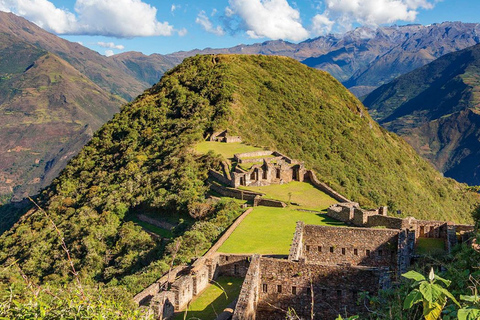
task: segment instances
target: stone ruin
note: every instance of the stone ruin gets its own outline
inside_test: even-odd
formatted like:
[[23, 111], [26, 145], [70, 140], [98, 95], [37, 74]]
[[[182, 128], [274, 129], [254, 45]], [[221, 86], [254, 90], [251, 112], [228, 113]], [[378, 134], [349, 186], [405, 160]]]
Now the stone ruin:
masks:
[[467, 241], [473, 231], [473, 226], [469, 225], [461, 225], [446, 221], [424, 220], [419, 220], [412, 217], [405, 218], [391, 217], [387, 215], [387, 207], [383, 207], [373, 210], [369, 210], [361, 209], [358, 203], [352, 202], [335, 204], [329, 207], [327, 211], [327, 215], [335, 219], [346, 223], [346, 224], [358, 227], [367, 227], [371, 228], [378, 227], [382, 227], [400, 230], [408, 230], [415, 234], [415, 240], [422, 238], [430, 238], [443, 239], [445, 251], [449, 252], [454, 245]]
[[222, 142], [227, 143], [242, 142], [242, 140], [240, 136], [232, 136], [228, 134], [228, 130], [224, 130], [213, 133], [212, 135], [211, 135], [209, 140], [212, 141]]
[[[447, 253], [452, 246], [469, 238], [474, 226], [455, 224], [451, 222], [419, 220], [412, 218], [388, 217], [386, 207], [370, 210], [361, 209], [358, 203], [352, 202], [317, 179], [313, 171], [305, 169], [303, 163], [289, 158], [277, 152], [262, 151], [235, 155], [236, 164], [254, 163], [248, 171], [236, 166], [231, 172], [227, 163], [223, 163], [223, 173], [211, 170], [209, 174], [213, 182], [211, 188], [222, 195], [252, 201], [256, 205], [285, 206], [279, 201], [262, 199], [262, 194], [238, 189], [239, 186], [278, 184], [294, 181], [308, 181], [341, 203], [328, 207], [327, 215], [346, 224], [351, 227], [336, 227], [307, 225], [298, 221], [288, 257], [269, 258], [258, 255], [243, 255], [221, 254], [215, 252], [251, 210], [247, 210], [225, 233], [206, 255], [189, 266], [180, 266], [171, 271], [134, 298], [139, 305], [149, 305], [158, 319], [170, 319], [176, 311], [184, 310], [190, 301], [205, 289], [211, 281], [222, 275], [244, 278], [240, 294], [234, 306], [225, 310], [217, 319], [253, 320], [258, 319], [285, 319], [287, 312], [292, 309], [300, 318], [310, 318], [313, 313], [315, 319], [335, 319], [339, 314], [346, 315], [363, 314], [367, 309], [359, 299], [361, 291], [374, 295], [390, 286], [392, 281], [399, 281], [401, 274], [407, 271], [415, 255], [415, 246], [419, 238], [434, 238], [443, 239]], [[210, 141], [235, 142], [241, 141], [240, 137], [230, 137], [226, 130], [212, 135]]]

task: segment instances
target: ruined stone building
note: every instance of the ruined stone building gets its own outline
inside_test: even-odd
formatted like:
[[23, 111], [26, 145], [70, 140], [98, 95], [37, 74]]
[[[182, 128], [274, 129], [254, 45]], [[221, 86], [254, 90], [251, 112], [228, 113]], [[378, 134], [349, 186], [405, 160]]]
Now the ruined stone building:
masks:
[[[267, 151], [258, 151], [249, 153], [235, 154], [235, 161], [238, 163], [233, 172], [233, 178], [231, 184], [232, 187], [245, 186], [261, 186], [273, 184], [281, 184], [288, 183], [292, 181], [304, 181], [305, 169], [303, 162], [296, 161], [284, 155], [277, 152]], [[243, 169], [241, 165], [254, 163], [249, 169]]]
[[246, 277], [235, 311], [233, 319], [284, 319], [288, 310], [294, 310], [297, 315], [303, 318], [310, 318], [312, 311], [316, 319], [333, 319], [340, 314], [360, 314], [366, 311], [364, 306], [358, 303], [358, 293], [367, 291], [372, 294], [389, 287], [391, 282], [396, 280], [400, 274], [407, 271], [414, 248], [415, 235], [406, 230], [334, 227], [307, 225], [298, 221], [288, 260], [254, 257]]
[[[458, 225], [451, 222], [419, 220], [412, 218], [400, 218], [388, 216], [386, 207], [370, 210], [362, 209], [358, 203], [352, 202], [317, 179], [313, 171], [305, 169], [303, 162], [297, 161], [277, 152], [261, 151], [249, 153], [236, 154], [231, 165], [223, 162], [223, 172], [210, 171], [211, 189], [223, 195], [251, 201], [254, 206], [261, 205], [282, 207], [287, 205], [280, 201], [262, 198], [262, 194], [237, 188], [241, 186], [258, 186], [287, 183], [293, 181], [307, 181], [340, 202], [328, 208], [327, 215], [348, 225], [344, 227], [305, 225], [301, 220], [297, 223], [288, 257], [267, 257], [256, 255], [222, 254], [215, 252], [252, 209], [247, 210], [224, 234], [208, 253], [189, 266], [177, 267], [134, 298], [137, 303], [151, 306], [158, 318], [167, 319], [173, 316], [175, 311], [183, 310], [193, 298], [202, 292], [211, 281], [222, 275], [245, 278], [237, 301], [222, 319], [251, 320], [285, 319], [287, 312], [295, 312], [300, 318], [309, 319], [313, 313], [315, 319], [334, 319], [338, 316], [361, 314], [368, 311], [360, 299], [360, 292], [367, 292], [372, 296], [399, 280], [401, 274], [406, 272], [416, 254], [416, 246], [421, 238], [434, 238], [443, 240], [445, 251], [449, 251], [452, 246], [467, 239], [474, 226]], [[211, 135], [210, 140], [224, 142], [241, 142], [240, 137], [229, 136], [226, 130]]]
[[285, 319], [288, 311], [293, 312], [303, 319], [309, 319], [312, 311], [316, 319], [334, 319], [340, 314], [358, 314], [364, 312], [364, 306], [356, 303], [359, 293], [366, 291], [375, 294], [381, 289], [388, 287], [390, 279], [386, 269], [357, 266], [351, 266], [312, 264], [301, 261], [294, 261], [261, 257], [254, 255], [247, 274], [234, 312], [233, 319], [238, 320], [265, 319]]

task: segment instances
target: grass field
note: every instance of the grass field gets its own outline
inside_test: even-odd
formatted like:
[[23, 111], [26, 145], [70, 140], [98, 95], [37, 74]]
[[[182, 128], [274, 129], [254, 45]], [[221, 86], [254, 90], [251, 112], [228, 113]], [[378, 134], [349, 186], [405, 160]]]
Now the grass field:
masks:
[[288, 254], [295, 229], [297, 221], [303, 221], [308, 224], [340, 226], [344, 224], [322, 214], [310, 212], [299, 211], [288, 208], [276, 208], [259, 206], [255, 208], [236, 229], [232, 234], [219, 249], [218, 252], [229, 253], [247, 253], [270, 254]]
[[249, 186], [247, 187], [241, 187], [242, 189], [254, 191], [266, 194], [265, 198], [280, 200], [284, 202], [290, 202], [299, 204], [303, 208], [307, 208], [321, 211], [338, 202], [323, 192], [316, 188], [311, 183], [293, 181], [287, 184], [256, 187]]
[[[223, 277], [219, 277], [214, 284], [210, 284], [205, 291], [192, 300], [187, 312], [186, 319], [192, 319], [190, 318], [206, 320], [215, 319], [217, 314], [219, 314], [239, 295], [243, 281], [243, 278]], [[180, 312], [175, 315], [174, 320], [179, 320], [184, 319], [185, 312]], [[219, 287], [221, 286], [225, 291], [225, 292]]]
[[445, 251], [445, 244], [443, 239], [431, 238], [418, 238], [417, 240], [416, 249], [416, 253], [419, 254], [428, 254], [432, 255], [433, 254], [444, 253]]
[[234, 154], [258, 151], [264, 150], [261, 148], [248, 145], [239, 142], [237, 143], [224, 143], [208, 141], [203, 142], [199, 143], [195, 146], [195, 150], [199, 153], [204, 154], [211, 150], [218, 154], [222, 155], [226, 159], [232, 159], [234, 156]]

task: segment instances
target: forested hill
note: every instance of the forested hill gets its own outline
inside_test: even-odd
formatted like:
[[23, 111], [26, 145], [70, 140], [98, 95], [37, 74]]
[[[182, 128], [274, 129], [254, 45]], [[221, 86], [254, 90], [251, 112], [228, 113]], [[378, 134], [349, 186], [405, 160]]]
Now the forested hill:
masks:
[[[292, 59], [281, 57], [228, 55], [211, 56], [193, 56], [165, 75], [160, 82], [128, 105], [97, 132], [89, 143], [67, 166], [53, 184], [43, 191], [38, 201], [61, 231], [81, 277], [114, 285], [122, 284], [135, 291], [150, 283], [167, 265], [170, 246], [165, 250], [158, 242], [127, 220], [134, 214], [149, 212], [161, 216], [188, 216], [188, 212], [205, 203], [207, 169], [219, 165], [219, 158], [213, 154], [197, 155], [192, 151], [194, 145], [215, 130], [226, 128], [242, 137], [246, 142], [282, 152], [305, 161], [306, 166], [315, 170], [318, 177], [346, 196], [366, 206], [389, 205], [392, 210], [402, 210], [403, 215], [413, 215], [419, 218], [452, 219], [461, 222], [467, 221], [473, 205], [479, 198], [466, 191], [466, 186], [445, 178], [424, 160], [403, 140], [379, 127], [370, 117], [360, 102], [337, 81], [327, 73], [307, 67]], [[29, 277], [43, 281], [59, 281], [70, 276], [68, 261], [60, 259], [64, 254], [51, 223], [40, 211], [23, 217], [16, 227], [0, 236], [0, 262], [5, 266], [15, 261]], [[225, 203], [213, 207], [210, 219], [177, 230], [177, 236], [191, 228], [177, 260], [186, 261], [206, 248], [233, 218]]]

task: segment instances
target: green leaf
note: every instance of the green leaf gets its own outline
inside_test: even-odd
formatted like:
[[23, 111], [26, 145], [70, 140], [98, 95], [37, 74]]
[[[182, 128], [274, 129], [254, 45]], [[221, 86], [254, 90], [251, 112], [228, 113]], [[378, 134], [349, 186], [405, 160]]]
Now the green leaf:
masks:
[[409, 271], [406, 273], [402, 274], [402, 276], [408, 279], [416, 280], [417, 281], [425, 281], [426, 279], [423, 275], [415, 271]]
[[458, 310], [457, 316], [459, 320], [476, 320], [480, 318], [480, 310], [478, 309], [469, 309], [463, 308]]
[[449, 298], [459, 307], [461, 307], [459, 303], [453, 295], [446, 289], [438, 285], [436, 285], [442, 294]]
[[446, 302], [446, 298], [443, 296], [444, 297], [438, 300], [439, 301], [432, 303], [427, 302], [429, 301], [424, 300], [423, 307], [423, 313], [425, 320], [435, 320], [440, 319], [441, 313], [444, 306]]
[[480, 300], [478, 296], [474, 296], [460, 295], [460, 298], [462, 301], [473, 302], [473, 303], [478, 301], [479, 300]]
[[415, 289], [410, 292], [405, 299], [403, 307], [403, 309], [409, 309], [415, 304], [422, 301], [422, 295], [419, 290]]
[[432, 284], [428, 282], [425, 281], [425, 282], [420, 283], [419, 290], [421, 293], [424, 299], [430, 303], [433, 303], [434, 301], [432, 289]]
[[446, 285], [446, 287], [450, 286], [451, 282], [450, 280], [445, 279], [441, 277], [436, 274], [435, 274], [434, 278], [436, 279], [434, 280], [438, 280], [442, 282]]

